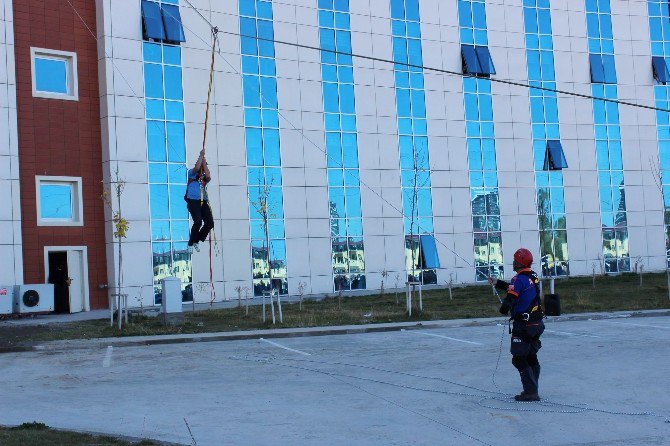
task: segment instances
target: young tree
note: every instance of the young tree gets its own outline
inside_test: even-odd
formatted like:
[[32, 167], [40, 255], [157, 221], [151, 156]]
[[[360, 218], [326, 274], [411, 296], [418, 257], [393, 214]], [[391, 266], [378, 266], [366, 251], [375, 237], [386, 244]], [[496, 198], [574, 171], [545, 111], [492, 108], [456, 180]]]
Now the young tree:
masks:
[[[116, 240], [118, 260], [118, 265], [116, 291], [119, 301], [118, 310], [118, 324], [120, 330], [121, 328], [121, 312], [123, 292], [123, 276], [122, 272], [123, 262], [123, 253], [122, 244], [127, 235], [129, 228], [129, 222], [123, 217], [122, 212], [121, 198], [125, 187], [125, 181], [119, 179], [118, 167], [115, 172], [115, 181], [110, 181], [108, 185], [103, 185], [103, 191], [101, 198], [109, 208], [112, 215], [112, 222], [114, 226], [113, 236]], [[116, 209], [114, 205], [114, 198], [116, 198]]]

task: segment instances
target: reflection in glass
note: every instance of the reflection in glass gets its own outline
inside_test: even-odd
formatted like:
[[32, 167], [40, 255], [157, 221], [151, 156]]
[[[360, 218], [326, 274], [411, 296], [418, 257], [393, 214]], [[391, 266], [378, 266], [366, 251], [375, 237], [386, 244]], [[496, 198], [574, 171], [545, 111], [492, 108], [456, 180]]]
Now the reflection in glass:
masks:
[[[664, 204], [664, 211], [666, 266], [670, 269], [670, 142], [670, 113], [658, 111], [656, 115], [659, 158], [654, 170], [658, 170], [653, 174], [660, 176], [656, 180], [662, 184]], [[668, 3], [663, 0], [647, 0], [648, 10], [651, 46], [651, 56], [667, 60], [670, 55], [670, 22], [668, 18]], [[670, 85], [661, 83], [656, 80], [654, 87], [656, 106], [662, 109], [670, 109]]]
[[[351, 58], [337, 57], [333, 52], [321, 51], [321, 60], [323, 99], [325, 114], [326, 144], [328, 175], [333, 281], [335, 291], [345, 291], [365, 288], [365, 271], [360, 184], [358, 169], [358, 147], [355, 111], [355, 100], [353, 70]], [[351, 39], [349, 27], [349, 2], [345, 0], [336, 1], [318, 1], [321, 50], [334, 50], [342, 52], [351, 52]]]
[[[533, 153], [536, 176], [536, 190], [542, 276], [563, 276], [569, 274], [567, 235], [565, 228], [566, 219], [564, 202], [563, 175], [561, 170], [549, 172], [544, 170], [544, 160], [547, 148], [547, 139], [559, 139], [559, 120], [556, 93], [530, 88], [530, 105], [533, 140]], [[528, 77], [531, 82], [542, 88], [555, 88], [554, 62], [550, 8], [549, 2], [524, 2], [524, 15]]]
[[193, 299], [192, 281], [192, 261], [187, 249], [188, 231], [188, 215], [183, 199], [186, 182], [186, 146], [184, 126], [181, 60], [181, 47], [164, 44], [145, 42], [143, 46], [145, 79], [145, 96], [156, 100], [147, 99], [146, 118], [147, 145], [149, 164], [149, 189], [152, 237], [154, 289], [155, 293], [154, 303], [159, 304], [162, 300], [160, 282], [165, 277], [172, 276], [180, 278], [182, 285], [182, 301], [189, 301]]
[[[425, 121], [426, 111], [423, 69], [416, 67], [423, 64], [418, 0], [398, 0], [391, 3], [393, 43], [394, 66], [398, 123], [400, 163], [404, 221], [406, 269], [409, 281], [418, 281], [428, 284], [438, 283], [435, 271], [428, 275], [420, 262], [420, 251], [418, 243], [418, 234], [434, 234], [433, 221], [432, 198], [428, 141]], [[399, 65], [401, 63], [408, 63], [416, 66]]]
[[611, 31], [611, 17], [609, 0], [600, 0], [596, 2], [586, 1], [587, 31], [591, 56], [604, 62], [600, 67], [602, 71], [600, 81], [609, 83], [592, 83], [592, 95], [597, 98], [605, 98], [613, 101], [593, 100], [594, 131], [596, 143], [596, 152], [598, 171], [600, 205], [601, 211], [603, 258], [606, 271], [610, 273], [626, 272], [630, 270], [624, 175], [623, 166], [617, 91], [613, 41]]
[[[259, 297], [273, 289], [283, 295], [288, 292], [282, 185], [279, 125], [276, 72], [273, 42], [242, 37], [241, 41], [244, 113], [245, 118], [251, 248], [254, 295]], [[274, 38], [272, 20], [272, 3], [260, 0], [239, 0], [241, 34], [256, 35], [270, 40]]]
[[[463, 78], [467, 147], [467, 155], [469, 170], [476, 280], [485, 281], [490, 276], [502, 276], [503, 272], [501, 228], [498, 192], [497, 166], [491, 90], [491, 81], [487, 78]], [[484, 47], [488, 45], [485, 4], [483, 0], [459, 0], [458, 4], [461, 44]]]

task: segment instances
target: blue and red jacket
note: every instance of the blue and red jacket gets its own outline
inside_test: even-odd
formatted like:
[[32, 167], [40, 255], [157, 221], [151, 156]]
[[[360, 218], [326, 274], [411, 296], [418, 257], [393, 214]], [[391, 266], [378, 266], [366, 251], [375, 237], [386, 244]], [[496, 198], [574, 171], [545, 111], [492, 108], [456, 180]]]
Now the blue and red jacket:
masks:
[[511, 318], [527, 313], [530, 314], [541, 310], [538, 283], [539, 285], [539, 276], [529, 268], [525, 268], [518, 271], [516, 275], [511, 279], [509, 283], [498, 279], [495, 285], [496, 289], [507, 290], [507, 295], [503, 302], [503, 309], [506, 304], [510, 307], [511, 313]]

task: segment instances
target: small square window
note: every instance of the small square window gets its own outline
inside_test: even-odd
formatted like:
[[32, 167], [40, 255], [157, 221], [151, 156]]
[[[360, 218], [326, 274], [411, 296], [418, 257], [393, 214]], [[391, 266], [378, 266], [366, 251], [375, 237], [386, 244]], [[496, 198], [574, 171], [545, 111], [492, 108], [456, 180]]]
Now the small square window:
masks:
[[54, 50], [35, 48], [31, 48], [32, 87], [33, 97], [68, 100], [78, 100], [77, 58], [76, 53]]
[[37, 222], [38, 226], [83, 226], [83, 211], [81, 178], [77, 177], [64, 177], [36, 176], [37, 206]]

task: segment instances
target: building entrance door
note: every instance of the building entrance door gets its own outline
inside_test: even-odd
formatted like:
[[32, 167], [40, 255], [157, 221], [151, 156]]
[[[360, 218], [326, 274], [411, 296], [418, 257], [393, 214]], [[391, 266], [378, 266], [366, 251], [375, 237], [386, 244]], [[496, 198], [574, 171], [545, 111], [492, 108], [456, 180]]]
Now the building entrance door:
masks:
[[55, 311], [61, 313], [74, 313], [84, 311], [88, 311], [89, 307], [87, 261], [86, 247], [45, 247], [45, 271], [47, 271], [47, 282], [54, 284], [54, 295]]

